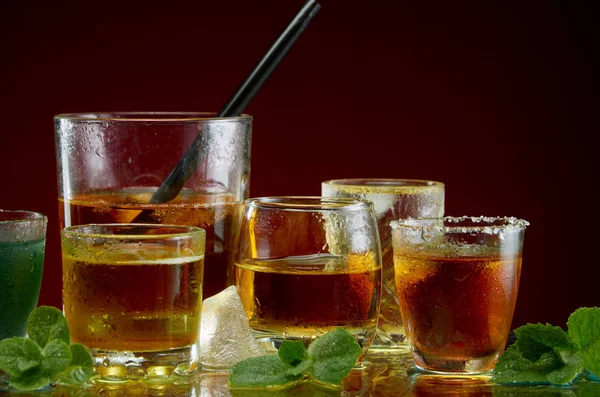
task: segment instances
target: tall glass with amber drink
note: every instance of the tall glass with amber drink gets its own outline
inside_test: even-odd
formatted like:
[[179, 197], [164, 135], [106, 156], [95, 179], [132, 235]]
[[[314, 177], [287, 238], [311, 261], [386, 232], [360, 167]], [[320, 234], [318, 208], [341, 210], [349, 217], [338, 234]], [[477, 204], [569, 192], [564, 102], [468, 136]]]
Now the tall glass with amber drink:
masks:
[[[76, 225], [114, 223], [151, 223], [196, 226], [206, 230], [206, 255], [204, 281], [204, 298], [214, 295], [233, 283], [233, 249], [242, 201], [248, 196], [250, 166], [251, 116], [220, 118], [208, 113], [164, 113], [120, 113], [64, 114], [55, 117], [59, 195], [58, 199], [60, 228]], [[177, 196], [166, 202], [157, 202], [152, 196], [161, 184], [170, 174], [192, 144], [196, 144], [198, 163], [186, 171], [190, 175]]]
[[329, 197], [341, 197], [363, 199], [373, 203], [381, 243], [382, 255], [382, 286], [381, 305], [376, 336], [370, 348], [370, 353], [390, 353], [407, 352], [408, 346], [406, 340], [406, 335], [400, 312], [395, 283], [391, 229], [389, 224], [392, 220], [421, 217], [442, 217], [444, 212], [444, 200], [445, 188], [443, 183], [434, 181], [407, 179], [354, 178], [329, 180], [322, 183], [322, 195]]
[[197, 227], [139, 224], [73, 225], [62, 230], [64, 312], [70, 329], [72, 341], [82, 344], [91, 349], [99, 375], [106, 380], [138, 379], [169, 376], [173, 371], [181, 375], [194, 372], [198, 365], [198, 339], [202, 299], [203, 269], [206, 232]]
[[314, 197], [272, 197], [246, 200], [236, 256], [235, 273], [236, 284], [256, 338], [267, 348], [277, 348], [283, 339], [300, 340], [307, 343], [335, 327], [343, 327], [353, 334], [365, 352], [369, 346], [375, 333], [379, 305], [381, 278], [381, 263], [379, 239], [371, 203], [358, 200]]
[[491, 370], [505, 347], [509, 333], [516, 302], [521, 270], [524, 232], [528, 222], [519, 219], [502, 217], [447, 217], [440, 219], [410, 219], [392, 222], [396, 288], [412, 354], [418, 368], [439, 373], [457, 373], [476, 374]]

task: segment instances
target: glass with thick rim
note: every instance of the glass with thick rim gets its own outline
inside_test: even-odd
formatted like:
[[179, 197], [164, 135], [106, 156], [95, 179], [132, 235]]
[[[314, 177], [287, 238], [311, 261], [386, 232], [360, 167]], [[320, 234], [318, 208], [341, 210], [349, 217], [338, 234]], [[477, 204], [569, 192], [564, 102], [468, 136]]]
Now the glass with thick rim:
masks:
[[47, 217], [41, 213], [20, 210], [14, 211], [0, 210], [0, 340], [16, 336], [22, 337], [26, 335], [26, 322], [31, 311], [37, 306], [43, 274], [47, 221]]
[[[211, 113], [173, 112], [142, 113], [136, 112], [118, 112], [114, 113], [81, 113], [56, 115], [55, 121], [58, 173], [59, 225], [61, 229], [72, 225], [118, 223], [153, 223], [197, 226], [206, 230], [206, 256], [204, 286], [205, 298], [214, 295], [233, 283], [233, 250], [242, 202], [248, 197], [250, 169], [250, 155], [252, 118], [247, 115], [220, 118]], [[200, 158], [183, 188], [174, 199], [164, 203], [150, 203], [151, 196], [174, 168], [199, 134], [198, 154]]]
[[369, 351], [371, 353], [395, 353], [408, 350], [403, 322], [401, 317], [395, 283], [392, 243], [390, 221], [399, 219], [423, 217], [442, 217], [444, 213], [444, 198], [445, 188], [443, 183], [434, 181], [411, 179], [353, 178], [329, 180], [321, 183], [322, 195], [330, 197], [345, 197], [363, 199], [373, 202], [375, 214], [377, 221], [382, 251], [382, 289], [381, 304], [377, 332]]
[[381, 271], [380, 242], [371, 203], [359, 200], [317, 197], [267, 197], [246, 200], [236, 256], [236, 284], [255, 336], [268, 349], [277, 348], [283, 339], [301, 340], [306, 344], [335, 327], [342, 327], [352, 333], [365, 352], [371, 343], [375, 331], [380, 295]]
[[104, 380], [115, 380], [166, 377], [173, 372], [184, 375], [197, 370], [198, 342], [202, 297], [202, 282], [206, 232], [202, 228], [183, 226], [139, 224], [73, 225], [62, 230], [63, 278], [63, 308], [71, 333], [71, 341], [90, 347], [98, 374]]
[[483, 373], [492, 369], [505, 346], [509, 333], [517, 297], [521, 269], [524, 232], [529, 222], [509, 217], [466, 217], [445, 217], [441, 219], [410, 219], [391, 222], [393, 243], [396, 284], [400, 307], [413, 357], [418, 368], [440, 374], [459, 373], [472, 374]]

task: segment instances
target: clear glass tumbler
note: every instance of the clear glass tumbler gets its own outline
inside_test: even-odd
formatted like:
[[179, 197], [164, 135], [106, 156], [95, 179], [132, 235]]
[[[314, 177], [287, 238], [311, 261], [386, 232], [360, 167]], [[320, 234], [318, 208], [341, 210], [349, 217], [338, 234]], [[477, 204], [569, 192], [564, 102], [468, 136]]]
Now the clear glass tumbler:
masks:
[[528, 222], [519, 219], [502, 217], [446, 217], [442, 219], [411, 219], [392, 222], [396, 285], [401, 311], [414, 360], [419, 369], [444, 374], [453, 373], [478, 374], [492, 369], [506, 345], [517, 297], [521, 269], [524, 232]]
[[[197, 226], [206, 230], [206, 257], [204, 283], [204, 298], [214, 295], [233, 283], [233, 250], [242, 202], [248, 197], [250, 169], [250, 151], [252, 118], [247, 116], [219, 118], [209, 113], [120, 113], [66, 114], [55, 116], [55, 123], [58, 170], [59, 213], [60, 229], [73, 225], [111, 223], [153, 223]], [[172, 200], [162, 203], [151, 203], [152, 195], [171, 172], [195, 140], [198, 162], [188, 170], [190, 175], [179, 194]]]
[[71, 333], [71, 341], [90, 347], [100, 378], [107, 380], [115, 380], [168, 377], [173, 371], [182, 376], [195, 371], [198, 366], [198, 343], [202, 298], [203, 270], [206, 232], [198, 227], [139, 224], [73, 225], [62, 230], [63, 278], [63, 308]]
[[365, 353], [371, 343], [376, 327], [381, 285], [381, 263], [379, 237], [371, 203], [359, 200], [315, 197], [266, 197], [246, 200], [236, 256], [236, 284], [256, 338], [268, 349], [277, 348], [283, 339], [301, 340], [306, 344], [335, 327], [343, 327], [353, 334]]
[[395, 283], [390, 221], [412, 217], [442, 217], [444, 212], [444, 183], [433, 181], [406, 179], [392, 179], [356, 178], [331, 180], [322, 183], [322, 195], [329, 197], [343, 197], [363, 199], [373, 202], [382, 248], [382, 267], [383, 271], [381, 305], [376, 336], [370, 348], [370, 353], [395, 353], [408, 350], [403, 322], [400, 313]]

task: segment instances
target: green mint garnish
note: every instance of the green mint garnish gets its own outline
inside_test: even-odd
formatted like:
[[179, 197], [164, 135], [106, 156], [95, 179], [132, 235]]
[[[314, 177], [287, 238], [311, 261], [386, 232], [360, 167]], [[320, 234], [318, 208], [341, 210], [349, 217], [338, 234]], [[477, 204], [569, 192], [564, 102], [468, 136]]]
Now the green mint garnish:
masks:
[[16, 337], [0, 340], [0, 369], [10, 374], [10, 385], [17, 389], [24, 390], [34, 390], [45, 386], [59, 379], [65, 383], [74, 384], [86, 383], [90, 378], [94, 368], [92, 358], [84, 346], [77, 344], [69, 346], [70, 338], [69, 330], [65, 319], [61, 311], [53, 307], [41, 306], [31, 312], [28, 318], [27, 327], [29, 338]]
[[288, 385], [310, 375], [313, 379], [333, 385], [339, 385], [343, 379], [353, 367], [362, 351], [360, 346], [349, 332], [341, 328], [336, 328], [313, 341], [307, 351], [301, 341], [283, 341], [277, 354], [250, 358], [236, 364], [232, 369], [229, 380], [230, 386], [234, 388], [263, 388]]
[[306, 359], [307, 352], [303, 342], [299, 341], [284, 341], [281, 346], [278, 352], [279, 357], [283, 363], [288, 364], [292, 366], [296, 366]]
[[349, 332], [341, 328], [337, 328], [317, 338], [309, 347], [308, 352], [314, 362], [311, 373], [314, 378], [325, 383], [340, 384], [343, 378], [347, 375], [354, 365], [362, 350], [360, 346]]
[[69, 364], [60, 378], [62, 382], [73, 385], [86, 383], [92, 376], [94, 366], [92, 358], [86, 348], [80, 344], [73, 344], [69, 346], [72, 358]]
[[595, 379], [600, 371], [600, 308], [582, 308], [574, 312], [569, 318], [567, 333], [561, 328], [546, 324], [528, 324], [514, 330], [518, 340], [502, 354], [493, 371], [492, 381], [503, 384], [542, 384], [569, 385], [581, 379]]
[[281, 361], [278, 355], [269, 355], [249, 358], [238, 363], [233, 367], [230, 376], [229, 382], [232, 387], [264, 387], [284, 385], [299, 379], [301, 375], [288, 374], [287, 370], [294, 368]]
[[26, 338], [18, 337], [11, 338], [7, 338], [0, 342], [0, 369], [1, 369], [11, 374], [18, 375], [27, 371], [40, 365], [42, 360], [41, 351], [37, 344]]
[[582, 351], [584, 362], [584, 367], [597, 378], [600, 377], [600, 308], [580, 308], [571, 315], [568, 320], [568, 326], [569, 334], [577, 347]]
[[29, 338], [42, 348], [52, 340], [59, 339], [68, 344], [70, 343], [70, 334], [67, 322], [62, 312], [55, 307], [41, 306], [30, 313], [27, 323], [27, 332]]

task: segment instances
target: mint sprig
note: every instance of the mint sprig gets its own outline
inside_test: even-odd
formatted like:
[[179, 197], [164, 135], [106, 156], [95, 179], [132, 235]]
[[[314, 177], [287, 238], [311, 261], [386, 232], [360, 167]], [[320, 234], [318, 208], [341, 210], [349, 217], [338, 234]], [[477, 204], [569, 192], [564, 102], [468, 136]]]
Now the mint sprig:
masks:
[[580, 308], [571, 314], [567, 323], [568, 331], [548, 324], [528, 324], [516, 329], [515, 333], [517, 337], [515, 344], [509, 347], [501, 356], [494, 369], [492, 379], [495, 383], [506, 384], [542, 384], [569, 385], [581, 379], [597, 379], [600, 375], [600, 308]]
[[339, 385], [355, 364], [362, 351], [360, 346], [349, 332], [342, 328], [335, 328], [313, 341], [307, 351], [302, 342], [284, 340], [277, 354], [249, 358], [234, 365], [229, 378], [229, 385], [233, 388], [264, 388], [282, 386], [294, 383], [305, 378], [310, 378], [332, 385]]
[[61, 311], [56, 308], [48, 306], [42, 306], [33, 310], [29, 315], [26, 327], [28, 334], [28, 338], [18, 337], [6, 338], [0, 342], [0, 369], [10, 374], [9, 382], [12, 387], [22, 390], [35, 390], [58, 380], [70, 384], [81, 384], [87, 382], [91, 377], [94, 368], [92, 358], [84, 346], [77, 344], [70, 345], [70, 335], [67, 323]]

